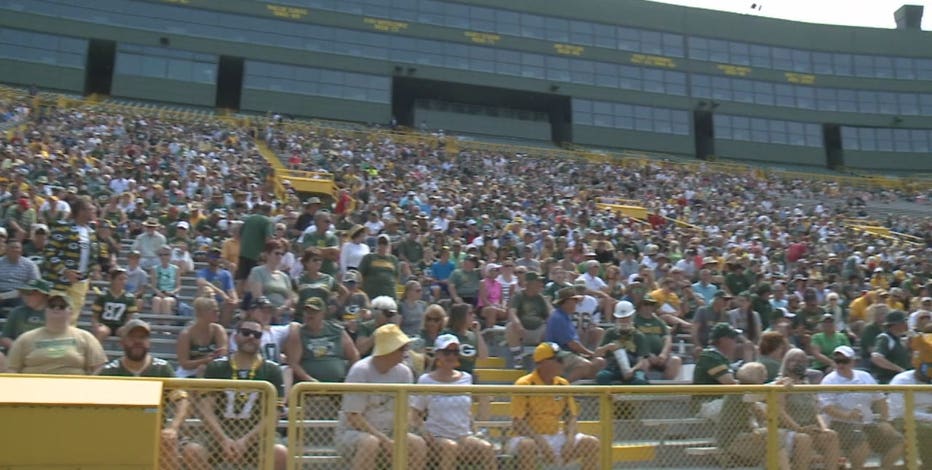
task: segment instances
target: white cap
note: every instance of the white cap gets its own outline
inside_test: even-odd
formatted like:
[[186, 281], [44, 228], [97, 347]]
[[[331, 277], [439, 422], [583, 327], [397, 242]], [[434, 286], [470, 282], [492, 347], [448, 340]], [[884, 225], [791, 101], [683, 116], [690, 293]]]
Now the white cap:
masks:
[[631, 302], [627, 301], [621, 301], [616, 304], [613, 314], [613, 317], [618, 319], [631, 317], [635, 312], [635, 307]]
[[672, 314], [677, 313], [677, 309], [668, 303], [664, 303], [659, 309], [659, 312], [665, 314]]
[[842, 345], [835, 348], [832, 354], [840, 354], [852, 360], [855, 356], [855, 352], [851, 347], [846, 345]]
[[437, 337], [435, 341], [435, 350], [439, 350], [446, 349], [451, 345], [455, 345], [459, 346], [460, 344], [458, 337], [452, 334], [444, 334]]
[[179, 229], [183, 229], [188, 230], [190, 227], [188, 223], [188, 222], [183, 221], [179, 221], [178, 223], [177, 221], [176, 228]]

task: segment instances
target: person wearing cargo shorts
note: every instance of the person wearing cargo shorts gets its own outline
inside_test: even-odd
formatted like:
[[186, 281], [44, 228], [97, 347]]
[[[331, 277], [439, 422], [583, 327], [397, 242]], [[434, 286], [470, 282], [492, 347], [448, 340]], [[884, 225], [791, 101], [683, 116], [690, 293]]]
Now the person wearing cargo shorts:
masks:
[[[582, 470], [593, 470], [597, 468], [599, 456], [599, 438], [577, 432], [578, 405], [572, 396], [522, 396], [517, 394], [512, 397], [511, 411], [514, 431], [519, 435], [510, 439], [506, 447], [508, 453], [517, 456], [517, 470], [529, 470], [537, 468], [539, 463], [562, 466], [579, 459]], [[568, 381], [561, 376], [564, 360], [574, 355], [562, 350], [556, 343], [544, 342], [536, 347], [533, 356], [536, 366], [533, 372], [520, 378], [515, 382], [515, 386], [554, 385], [569, 385]], [[561, 417], [563, 421], [562, 431], [560, 424]]]
[[542, 342], [546, 329], [546, 324], [551, 308], [546, 298], [542, 293], [543, 287], [543, 280], [540, 274], [536, 272], [528, 272], [525, 276], [526, 287], [523, 291], [516, 293], [511, 299], [508, 313], [510, 318], [506, 326], [506, 340], [516, 369], [524, 369], [524, 359], [523, 346], [534, 346]]
[[[335, 442], [338, 451], [350, 464], [350, 468], [361, 470], [378, 468], [380, 462], [386, 464], [390, 462], [396, 436], [393, 435], [395, 399], [391, 394], [380, 395], [369, 393], [347, 393], [343, 399]], [[413, 372], [403, 362], [410, 340], [395, 323], [386, 323], [373, 332], [374, 344], [372, 355], [355, 362], [347, 374], [345, 383], [413, 383]], [[408, 432], [407, 437], [408, 469], [419, 470], [424, 467], [427, 450], [426, 444], [422, 437]]]

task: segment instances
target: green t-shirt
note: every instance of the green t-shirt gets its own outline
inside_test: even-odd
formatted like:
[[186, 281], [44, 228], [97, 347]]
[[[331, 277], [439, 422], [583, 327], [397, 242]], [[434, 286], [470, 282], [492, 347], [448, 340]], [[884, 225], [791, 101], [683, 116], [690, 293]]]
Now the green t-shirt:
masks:
[[510, 308], [516, 309], [517, 316], [523, 328], [527, 330], [535, 330], [545, 324], [549, 316], [551, 309], [546, 299], [543, 295], [529, 296], [523, 291], [514, 295], [510, 302]]
[[450, 277], [449, 282], [455, 287], [457, 295], [460, 297], [477, 297], [481, 278], [478, 268], [468, 272], [461, 269], [455, 269]]
[[811, 332], [818, 331], [819, 327], [819, 323], [826, 312], [820, 307], [816, 306], [812, 308], [803, 307], [796, 312], [796, 316], [793, 321], [794, 328], [802, 326], [808, 331]]
[[637, 330], [642, 333], [645, 337], [647, 348], [649, 354], [660, 355], [664, 344], [664, 337], [669, 335], [669, 326], [661, 319], [654, 314], [649, 318], [645, 318], [639, 314], [635, 314], [634, 319], [634, 324]]
[[95, 298], [92, 308], [92, 313], [97, 321], [111, 328], [112, 332], [116, 334], [116, 329], [122, 326], [134, 315], [138, 312], [138, 308], [134, 294], [124, 291], [122, 295], [116, 297], [109, 289], [104, 292]]
[[[306, 273], [302, 273], [298, 281], [298, 285], [297, 292], [299, 297], [297, 305], [302, 307], [306, 301], [311, 298], [318, 298], [322, 300], [324, 305], [328, 305], [331, 292], [336, 288], [336, 280], [331, 276], [321, 272], [316, 279], [309, 279]], [[295, 321], [300, 321], [297, 317]]]
[[147, 367], [137, 374], [130, 371], [125, 368], [121, 359], [116, 359], [106, 364], [99, 374], [103, 376], [142, 377], [155, 377], [174, 378], [175, 374], [173, 369], [169, 363], [163, 359], [152, 357], [150, 363]]
[[564, 288], [573, 286], [573, 283], [567, 283], [549, 282], [545, 287], [543, 293], [546, 298], [552, 302], [557, 296], [558, 291]]
[[456, 336], [460, 343], [460, 365], [456, 368], [461, 371], [473, 374], [478, 353], [477, 344], [477, 337], [473, 331], [467, 331], [463, 335], [449, 329], [445, 329], [439, 334], [451, 334]]
[[273, 233], [274, 227], [270, 218], [260, 214], [253, 214], [245, 218], [244, 222], [241, 228], [240, 257], [246, 258], [254, 261], [258, 261], [263, 250], [266, 242]]
[[[888, 332], [882, 332], [875, 338], [873, 352], [883, 355], [887, 360], [904, 369], [912, 369], [910, 362], [911, 356], [910, 351], [897, 337], [892, 335]], [[884, 369], [871, 364], [871, 371], [880, 384], [887, 384], [898, 373], [888, 369]]]
[[[302, 244], [302, 249], [306, 249], [310, 247], [324, 248], [337, 247], [339, 243], [337, 238], [333, 233], [328, 231], [322, 234], [317, 232], [305, 235]], [[320, 270], [323, 273], [333, 276], [337, 274], [338, 268], [336, 261], [324, 258]]]
[[877, 337], [883, 330], [882, 325], [875, 323], [868, 323], [864, 328], [861, 333], [860, 343], [861, 347], [860, 351], [861, 355], [864, 359], [869, 359], [875, 345], [875, 341]]
[[762, 330], [765, 330], [769, 328], [771, 323], [773, 312], [773, 307], [767, 299], [755, 294], [752, 297], [751, 302], [752, 310], [758, 312], [762, 325]]
[[[836, 332], [831, 337], [822, 332], [813, 335], [810, 342], [819, 349], [820, 353], [828, 357], [832, 357], [834, 349], [839, 346], [844, 345], [850, 346], [850, 343], [846, 335], [840, 332]], [[828, 366], [816, 360], [813, 360], [811, 366], [812, 368], [824, 371]]]
[[751, 284], [748, 280], [747, 276], [743, 273], [730, 272], [724, 276], [724, 282], [732, 294], [736, 295], [749, 289]]
[[310, 333], [305, 326], [300, 329], [300, 335], [302, 347], [301, 366], [305, 371], [315, 379], [321, 382], [339, 383], [344, 381], [347, 369], [342, 343], [344, 327], [326, 320], [322, 329], [319, 333]]
[[417, 266], [423, 259], [423, 246], [418, 241], [406, 238], [398, 245], [398, 252], [413, 266]]
[[[219, 417], [224, 432], [229, 438], [237, 439], [242, 437], [260, 423], [263, 417], [264, 409], [261, 404], [259, 392], [241, 392], [237, 389], [231, 389], [209, 395], [215, 399], [214, 413]], [[217, 379], [256, 380], [269, 382], [276, 388], [279, 399], [284, 396], [283, 378], [280, 367], [276, 364], [268, 360], [263, 360], [255, 371], [250, 370], [251, 364], [237, 365], [238, 370], [234, 371], [227, 356], [213, 361], [207, 365], [204, 378], [211, 379]]]
[[393, 255], [381, 255], [377, 253], [369, 253], [363, 257], [358, 268], [359, 271], [362, 276], [362, 290], [372, 299], [378, 296], [387, 296], [392, 298], [396, 298], [396, 281], [400, 272], [398, 259]]
[[778, 376], [782, 365], [781, 361], [772, 358], [768, 356], [760, 356], [757, 362], [759, 362], [765, 366], [767, 371], [767, 377], [766, 382], [771, 382], [775, 380]]
[[710, 347], [703, 350], [700, 355], [694, 370], [693, 383], [697, 385], [720, 385], [719, 378], [729, 373], [733, 373], [728, 359], [714, 347]]
[[10, 311], [3, 330], [3, 337], [9, 338], [14, 340], [24, 333], [45, 325], [45, 310], [34, 310], [25, 305], [20, 305]]
[[[647, 340], [644, 334], [635, 329], [628, 333], [622, 334], [622, 331], [617, 327], [612, 327], [604, 334], [600, 347], [617, 341], [628, 354], [629, 365], [633, 367], [641, 357], [645, 357], [649, 355], [649, 350]], [[608, 353], [605, 355], [606, 361], [606, 368], [615, 371], [620, 371], [620, 367], [614, 353]]]

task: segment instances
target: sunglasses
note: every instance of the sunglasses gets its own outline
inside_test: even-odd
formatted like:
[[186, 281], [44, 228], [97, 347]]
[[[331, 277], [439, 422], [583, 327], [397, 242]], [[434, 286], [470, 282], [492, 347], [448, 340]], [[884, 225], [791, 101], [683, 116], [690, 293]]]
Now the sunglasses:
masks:
[[48, 309], [64, 310], [69, 308], [69, 305], [66, 303], [58, 302], [48, 303]]
[[435, 352], [445, 356], [458, 356], [459, 354], [459, 350], [457, 349], [441, 349], [443, 350], [435, 351]]
[[429, 322], [441, 322], [443, 319], [439, 317], [427, 317], [425, 320]]
[[263, 333], [260, 331], [249, 329], [242, 328], [238, 330], [238, 334], [243, 337], [251, 337], [257, 339], [261, 339]]
[[394, 310], [382, 310], [384, 316], [385, 315], [387, 317], [391, 317], [395, 315], [398, 312]]
[[842, 356], [835, 356], [833, 361], [837, 364], [848, 364], [852, 362], [853, 361], [849, 358]]
[[273, 252], [274, 255], [278, 256], [282, 256], [286, 253], [282, 252]]
[[172, 255], [169, 253], [162, 253], [158, 255], [161, 257], [168, 257]]

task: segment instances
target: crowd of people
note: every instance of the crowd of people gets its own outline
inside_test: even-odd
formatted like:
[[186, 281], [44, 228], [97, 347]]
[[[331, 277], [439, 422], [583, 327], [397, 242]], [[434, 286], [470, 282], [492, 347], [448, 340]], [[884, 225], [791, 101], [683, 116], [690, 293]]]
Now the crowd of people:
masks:
[[[118, 370], [123, 374], [272, 380], [283, 395], [296, 382], [471, 383], [476, 361], [500, 350], [515, 369], [535, 369], [518, 384], [557, 384], [588, 380], [600, 384], [641, 384], [680, 377], [684, 362], [695, 362], [694, 384], [720, 384], [792, 381], [812, 383], [929, 383], [924, 334], [932, 334], [932, 218], [891, 217], [877, 222], [910, 237], [893, 237], [852, 229], [851, 222], [872, 201], [926, 202], [932, 188], [883, 189], [787, 178], [761, 171], [733, 172], [664, 162], [610, 163], [454, 148], [443, 135], [401, 140], [382, 130], [303, 129], [272, 118], [261, 128], [242, 127], [223, 121], [183, 122], [90, 107], [31, 109], [26, 101], [3, 103], [23, 124], [10, 129], [0, 152], [2, 158], [0, 308], [7, 319], [0, 343], [8, 352], [0, 366], [14, 372], [87, 374]], [[797, 461], [806, 460], [810, 447], [833, 459], [839, 437], [854, 467], [863, 463], [861, 441], [896, 462], [903, 448], [877, 444], [895, 438], [895, 426], [871, 426], [865, 441], [852, 436], [872, 419], [847, 409], [851, 402], [825, 398], [815, 413], [833, 418], [817, 431], [811, 416], [795, 416]], [[531, 469], [533, 455], [589, 461], [585, 449], [598, 448], [597, 438], [576, 433], [572, 421], [559, 434], [558, 418], [576, 411], [540, 406], [532, 398], [513, 400], [519, 439], [510, 444], [522, 464]], [[408, 437], [412, 462], [433, 452], [443, 468], [452, 468], [459, 452], [487, 456], [487, 445], [467, 428], [439, 428], [437, 419], [468, 410], [455, 397], [411, 403], [424, 432]], [[363, 469], [389, 450], [392, 404], [344, 398], [336, 446]], [[260, 137], [292, 168], [330, 172], [339, 190], [335, 195], [302, 196], [286, 181], [277, 188], [272, 167], [258, 153]], [[178, 335], [175, 367], [148, 355], [146, 342], [132, 337], [151, 326], [133, 322], [137, 312], [191, 319]], [[225, 436], [222, 424], [208, 423], [218, 442], [186, 451], [185, 462], [203, 462], [211, 452], [231, 458], [250, 452], [249, 436]], [[620, 199], [641, 201], [651, 215], [639, 221], [598, 204]], [[114, 334], [123, 337], [125, 361], [107, 365], [101, 344]], [[739, 455], [755, 442], [737, 432], [721, 438]], [[89, 308], [84, 306], [92, 280], [106, 281]], [[197, 278], [194, 300], [181, 295], [184, 277]], [[91, 332], [74, 327], [83, 310], [91, 311]], [[126, 241], [126, 266], [118, 262]], [[805, 355], [805, 368], [791, 362]]]

